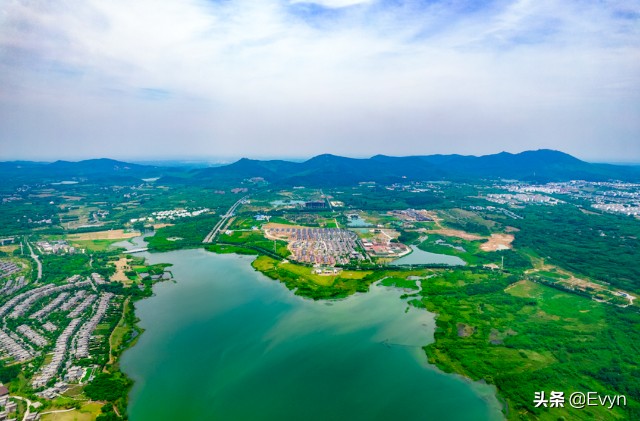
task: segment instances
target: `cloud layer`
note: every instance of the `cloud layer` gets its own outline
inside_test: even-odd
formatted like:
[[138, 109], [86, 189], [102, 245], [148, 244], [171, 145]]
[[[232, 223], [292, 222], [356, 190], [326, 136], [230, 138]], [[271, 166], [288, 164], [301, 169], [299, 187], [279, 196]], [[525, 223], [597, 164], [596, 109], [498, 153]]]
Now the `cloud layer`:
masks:
[[0, 6], [0, 158], [74, 158], [102, 156], [120, 157], [305, 156], [328, 152], [346, 155], [456, 153], [477, 154], [540, 148], [557, 148], [591, 160], [640, 160], [640, 1], [504, 1], [482, 2], [399, 0], [216, 0], [60, 1], [12, 0]]

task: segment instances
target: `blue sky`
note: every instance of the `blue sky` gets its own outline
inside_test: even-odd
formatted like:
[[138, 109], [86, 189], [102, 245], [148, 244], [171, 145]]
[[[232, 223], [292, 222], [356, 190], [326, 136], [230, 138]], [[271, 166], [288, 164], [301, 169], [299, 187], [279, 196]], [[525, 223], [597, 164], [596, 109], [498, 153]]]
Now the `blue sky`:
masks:
[[559, 149], [591, 161], [640, 161], [640, 1], [486, 1], [319, 0], [311, 1], [265, 0], [116, 0], [14, 1], [0, 2], [0, 159], [76, 159], [101, 156], [132, 159], [238, 157], [304, 157], [322, 153], [356, 156], [446, 153], [479, 154], [543, 148]]

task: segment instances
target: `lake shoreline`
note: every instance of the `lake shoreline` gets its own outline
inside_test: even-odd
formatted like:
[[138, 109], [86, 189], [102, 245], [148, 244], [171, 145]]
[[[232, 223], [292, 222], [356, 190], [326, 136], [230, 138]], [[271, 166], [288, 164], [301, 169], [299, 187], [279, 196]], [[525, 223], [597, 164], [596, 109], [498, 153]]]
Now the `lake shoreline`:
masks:
[[[146, 300], [136, 300], [136, 308], [135, 312], [136, 318], [136, 326], [140, 331], [145, 333], [145, 335], [138, 335], [129, 345], [123, 354], [128, 353], [137, 346], [140, 346], [140, 339], [144, 338], [148, 333], [146, 327], [141, 327], [140, 324], [145, 324], [143, 318], [139, 313], [140, 304], [148, 301]], [[421, 343], [415, 347], [420, 348], [419, 352], [426, 366], [431, 370], [437, 371], [447, 376], [451, 376], [451, 374], [444, 374], [437, 365], [429, 363], [424, 351], [425, 343]], [[171, 261], [170, 256], [165, 255], [169, 253], [152, 253], [145, 256], [145, 260], [151, 259], [165, 262], [176, 263]], [[125, 366], [120, 369], [124, 373], [135, 382], [134, 388], [139, 387], [141, 379], [137, 378], [134, 374], [133, 378]], [[164, 283], [162, 283], [153, 285], [154, 295], [146, 298], [156, 298], [159, 292], [157, 288], [163, 288]], [[330, 300], [322, 300], [325, 302], [338, 305], [342, 302], [350, 300], [336, 300], [332, 299]], [[463, 381], [471, 386], [475, 386], [476, 382], [461, 376], [460, 377]], [[179, 273], [176, 276], [177, 286], [183, 282], [184, 282]], [[361, 294], [355, 294], [355, 296], [361, 296], [365, 297], [369, 294], [373, 294], [368, 286], [367, 293]], [[295, 296], [287, 289], [281, 289], [290, 297]], [[195, 249], [185, 250], [199, 255], [202, 253]], [[128, 407], [130, 410], [131, 404], [131, 390], [128, 395], [129, 403]], [[207, 254], [218, 255], [202, 249], [202, 251]], [[305, 299], [302, 301], [314, 303], [313, 300]], [[252, 268], [252, 272], [261, 272], [253, 268]], [[263, 279], [267, 280], [270, 277], [264, 276]], [[248, 261], [241, 263], [245, 266]], [[349, 298], [351, 299], [353, 294], [349, 294]], [[251, 262], [256, 261], [252, 257]], [[459, 375], [455, 374], [454, 377], [458, 377]], [[180, 268], [176, 270], [180, 273]], [[240, 257], [234, 255], [235, 258]], [[359, 298], [355, 298], [356, 302]], [[474, 389], [477, 387], [471, 387]]]

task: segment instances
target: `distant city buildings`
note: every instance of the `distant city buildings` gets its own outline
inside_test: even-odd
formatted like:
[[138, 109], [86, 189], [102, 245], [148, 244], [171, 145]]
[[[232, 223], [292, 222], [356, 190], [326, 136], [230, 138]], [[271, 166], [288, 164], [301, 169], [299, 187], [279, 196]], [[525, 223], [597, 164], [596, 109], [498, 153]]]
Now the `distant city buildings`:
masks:
[[640, 184], [636, 183], [612, 182], [592, 182], [580, 180], [549, 183], [542, 185], [531, 185], [523, 183], [500, 185], [494, 187], [504, 189], [511, 193], [505, 194], [487, 194], [485, 198], [490, 201], [499, 204], [506, 204], [512, 206], [522, 206], [530, 204], [539, 204], [554, 205], [566, 202], [555, 196], [565, 196], [583, 201], [590, 202], [592, 208], [600, 211], [638, 217], [640, 216]]

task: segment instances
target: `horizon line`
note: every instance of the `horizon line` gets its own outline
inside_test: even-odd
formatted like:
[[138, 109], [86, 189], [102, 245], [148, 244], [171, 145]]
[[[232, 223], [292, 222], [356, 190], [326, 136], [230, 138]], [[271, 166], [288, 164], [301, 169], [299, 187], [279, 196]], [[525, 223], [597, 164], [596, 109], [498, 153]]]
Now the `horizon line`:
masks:
[[346, 156], [327, 152], [313, 155], [297, 156], [240, 156], [236, 155], [222, 156], [189, 156], [139, 157], [114, 158], [105, 156], [99, 157], [43, 159], [30, 159], [26, 158], [4, 159], [0, 163], [24, 162], [40, 164], [51, 164], [57, 162], [68, 162], [75, 163], [93, 160], [110, 160], [139, 165], [150, 165], [154, 163], [169, 163], [173, 162], [183, 164], [204, 164], [221, 166], [229, 165], [244, 159], [261, 161], [278, 160], [294, 162], [304, 162], [319, 156], [327, 155], [345, 158], [366, 160], [378, 156], [383, 156], [395, 158], [402, 158], [424, 156], [455, 156], [482, 157], [503, 154], [517, 155], [528, 152], [547, 151], [557, 152], [565, 154], [588, 163], [618, 165], [640, 165], [640, 158], [635, 158], [628, 160], [621, 159], [605, 161], [592, 160], [580, 158], [558, 149], [542, 148], [538, 149], [527, 149], [516, 152], [503, 151], [485, 154], [436, 153], [432, 154], [397, 155], [382, 154]]

